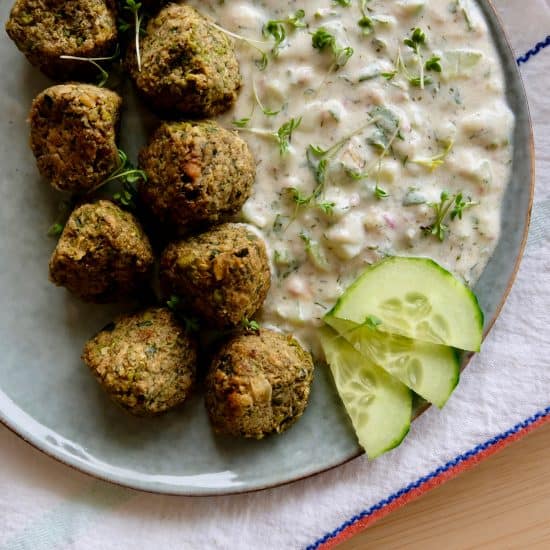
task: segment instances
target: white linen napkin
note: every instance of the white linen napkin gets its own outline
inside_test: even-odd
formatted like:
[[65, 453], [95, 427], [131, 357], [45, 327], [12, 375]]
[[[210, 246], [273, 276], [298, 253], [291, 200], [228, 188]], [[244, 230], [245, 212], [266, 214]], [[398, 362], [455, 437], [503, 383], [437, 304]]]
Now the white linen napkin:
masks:
[[156, 496], [113, 486], [86, 476], [56, 462], [32, 448], [0, 426], [0, 548], [12, 550], [48, 550], [52, 549], [105, 550], [124, 548], [214, 549], [218, 548], [269, 549], [314, 547], [330, 537], [325, 535], [405, 487], [480, 444], [506, 431], [550, 406], [550, 146], [550, 0], [494, 0], [521, 64], [534, 123], [537, 155], [537, 186], [530, 238], [517, 281], [502, 313], [481, 352], [466, 370], [458, 388], [443, 411], [430, 410], [413, 424], [410, 435], [400, 447], [380, 460], [369, 462], [363, 457], [327, 473], [280, 488], [240, 496], [197, 498]]

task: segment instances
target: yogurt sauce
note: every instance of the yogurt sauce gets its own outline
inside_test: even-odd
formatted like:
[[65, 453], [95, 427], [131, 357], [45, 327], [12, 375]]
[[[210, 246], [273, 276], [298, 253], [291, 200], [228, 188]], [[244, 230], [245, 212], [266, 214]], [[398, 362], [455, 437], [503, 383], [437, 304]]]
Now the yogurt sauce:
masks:
[[[257, 158], [257, 177], [253, 194], [243, 208], [243, 219], [257, 228], [266, 240], [273, 262], [272, 288], [259, 317], [261, 322], [293, 333], [316, 354], [318, 350], [316, 331], [324, 314], [366, 266], [388, 255], [429, 256], [472, 285], [478, 279], [499, 239], [501, 199], [510, 174], [511, 140], [514, 118], [505, 101], [503, 74], [485, 21], [476, 3], [468, 0], [339, 0], [254, 0], [229, 2], [197, 0], [191, 3], [225, 29], [257, 42], [236, 41], [244, 84], [237, 106], [220, 121], [238, 130]], [[304, 9], [306, 29], [283, 23], [286, 35], [275, 58], [270, 52], [275, 40], [262, 35], [262, 27], [270, 20], [283, 20]], [[300, 124], [292, 131], [288, 149], [273, 135], [293, 121]], [[258, 69], [258, 49], [268, 52], [268, 63], [264, 70]], [[313, 35], [321, 28], [316, 38], [328, 42], [322, 50], [312, 46]], [[281, 111], [272, 116], [263, 111]], [[450, 198], [442, 201], [442, 191]]]

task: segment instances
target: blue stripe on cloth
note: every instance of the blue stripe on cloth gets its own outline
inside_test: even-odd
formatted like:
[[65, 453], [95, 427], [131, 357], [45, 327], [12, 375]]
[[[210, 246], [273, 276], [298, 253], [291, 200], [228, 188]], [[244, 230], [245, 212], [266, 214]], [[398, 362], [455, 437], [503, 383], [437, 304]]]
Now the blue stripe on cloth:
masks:
[[326, 534], [311, 545], [307, 546], [306, 550], [316, 550], [323, 544], [334, 538], [349, 527], [387, 506], [397, 499], [416, 489], [420, 488], [425, 483], [437, 477], [467, 460], [485, 451], [496, 444], [518, 433], [543, 418], [550, 416], [550, 407], [541, 411], [519, 423], [510, 429], [494, 437], [458, 456], [426, 475], [420, 478], [382, 500], [376, 504], [354, 516], [342, 524], [333, 531]]
[[523, 55], [517, 58], [517, 64], [520, 65], [527, 63], [532, 57], [537, 55], [540, 51], [549, 46], [550, 46], [550, 34], [544, 40], [537, 43], [534, 47], [529, 50]]

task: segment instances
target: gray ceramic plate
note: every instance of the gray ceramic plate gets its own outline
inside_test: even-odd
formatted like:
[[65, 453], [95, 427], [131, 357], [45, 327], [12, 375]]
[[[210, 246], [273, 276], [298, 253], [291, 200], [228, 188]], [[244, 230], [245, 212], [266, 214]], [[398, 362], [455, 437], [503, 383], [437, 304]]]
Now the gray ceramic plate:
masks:
[[[0, 106], [1, 110], [0, 181], [0, 283], [3, 295], [0, 316], [0, 419], [20, 436], [44, 452], [87, 473], [134, 488], [173, 494], [201, 495], [240, 492], [278, 485], [334, 467], [359, 454], [360, 450], [325, 369], [318, 368], [310, 405], [302, 420], [284, 435], [257, 442], [242, 442], [213, 437], [199, 396], [181, 410], [152, 420], [134, 419], [124, 414], [106, 398], [79, 359], [81, 348], [87, 337], [112, 319], [115, 309], [85, 306], [47, 281], [47, 264], [54, 243], [45, 233], [56, 214], [57, 195], [39, 179], [27, 142], [28, 130], [26, 120], [30, 102], [49, 82], [30, 67], [1, 31], [0, 36]], [[508, 100], [517, 118], [512, 178], [505, 199], [502, 239], [476, 289], [490, 326], [500, 308], [514, 278], [526, 233], [532, 196], [532, 140], [526, 100], [513, 55], [489, 2], [481, 1], [506, 72]], [[143, 135], [144, 124], [130, 104], [125, 120], [125, 135]], [[0, 20], [6, 21], [10, 2], [1, 2]], [[130, 142], [122, 145], [133, 154], [137, 153]]]

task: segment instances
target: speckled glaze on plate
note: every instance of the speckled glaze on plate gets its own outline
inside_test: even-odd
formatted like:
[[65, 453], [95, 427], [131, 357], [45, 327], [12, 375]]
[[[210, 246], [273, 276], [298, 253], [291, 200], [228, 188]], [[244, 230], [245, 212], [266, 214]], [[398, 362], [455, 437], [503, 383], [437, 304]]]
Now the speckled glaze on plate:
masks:
[[[121, 307], [87, 306], [48, 282], [47, 265], [54, 243], [45, 233], [55, 215], [59, 196], [39, 179], [28, 144], [27, 115], [32, 98], [51, 83], [30, 66], [2, 32], [0, 38], [1, 95], [0, 194], [0, 283], [3, 293], [0, 315], [0, 420], [32, 445], [63, 462], [86, 473], [133, 488], [162, 493], [193, 495], [227, 494], [272, 487], [335, 467], [360, 454], [353, 432], [334, 390], [327, 369], [317, 368], [310, 406], [301, 420], [283, 436], [257, 441], [240, 441], [212, 436], [200, 394], [194, 397], [184, 408], [155, 419], [137, 419], [124, 414], [105, 396], [79, 359], [82, 345], [90, 335], [112, 319]], [[486, 314], [486, 331], [492, 326], [509, 290], [518, 267], [527, 232], [534, 184], [532, 135], [527, 104], [516, 63], [490, 2], [480, 0], [506, 73], [507, 97], [516, 117], [512, 177], [503, 203], [504, 216], [501, 241], [475, 289]], [[127, 93], [124, 119], [123, 146], [133, 157], [154, 121], [139, 115], [132, 95]], [[1, 21], [7, 19], [10, 3], [4, 2], [0, 8]]]

